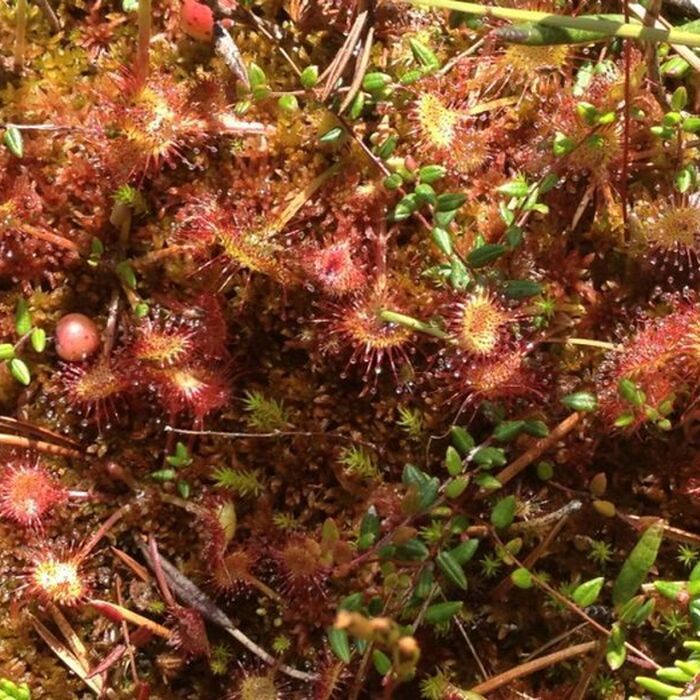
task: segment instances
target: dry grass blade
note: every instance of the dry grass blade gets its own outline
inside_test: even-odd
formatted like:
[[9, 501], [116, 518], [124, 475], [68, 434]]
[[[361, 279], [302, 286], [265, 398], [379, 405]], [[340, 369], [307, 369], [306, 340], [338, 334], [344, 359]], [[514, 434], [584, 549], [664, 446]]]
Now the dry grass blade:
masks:
[[321, 95], [321, 101], [326, 101], [334, 89], [338, 80], [344, 71], [355, 50], [356, 45], [360, 36], [368, 15], [367, 10], [358, 15], [343, 45], [327, 69], [320, 78], [325, 78], [325, 83]]
[[370, 27], [367, 34], [360, 59], [356, 67], [354, 77], [349, 89], [339, 109], [341, 115], [352, 102], [360, 89], [366, 71], [369, 63], [374, 36], [374, 28]]
[[7, 416], [0, 416], [0, 428], [23, 436], [36, 438], [68, 447], [80, 449], [82, 445], [77, 441], [45, 428]]
[[75, 631], [63, 614], [55, 605], [49, 603], [48, 608], [53, 618], [68, 644], [72, 652], [85, 671], [88, 672], [90, 667], [87, 650]]
[[35, 630], [47, 644], [55, 655], [93, 691], [96, 695], [101, 696], [103, 689], [103, 683], [101, 678], [89, 678], [87, 672], [79, 661], [72, 652], [43, 625], [37, 618], [30, 614], [30, 621]]

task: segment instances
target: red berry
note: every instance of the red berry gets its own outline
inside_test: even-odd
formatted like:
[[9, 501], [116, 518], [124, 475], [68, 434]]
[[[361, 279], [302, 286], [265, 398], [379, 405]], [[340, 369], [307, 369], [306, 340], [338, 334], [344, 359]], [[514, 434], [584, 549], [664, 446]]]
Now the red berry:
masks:
[[55, 333], [57, 353], [61, 359], [71, 362], [84, 360], [96, 353], [100, 346], [100, 333], [95, 323], [85, 315], [78, 313], [71, 313], [61, 318], [57, 325]]

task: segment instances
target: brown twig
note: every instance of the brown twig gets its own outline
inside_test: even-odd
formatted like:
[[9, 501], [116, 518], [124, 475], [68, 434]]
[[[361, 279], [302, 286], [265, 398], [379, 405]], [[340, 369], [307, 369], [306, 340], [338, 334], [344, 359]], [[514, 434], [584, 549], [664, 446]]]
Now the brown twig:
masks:
[[[560, 423], [545, 437], [539, 440], [524, 453], [496, 475], [496, 479], [503, 485], [515, 477], [534, 461], [575, 428], [582, 419], [583, 415], [580, 411], [571, 414]], [[485, 498], [488, 494], [483, 492], [476, 495], [480, 498]]]
[[598, 641], [592, 641], [569, 647], [540, 658], [519, 665], [471, 688], [471, 692], [483, 694], [491, 692], [521, 678], [561, 662], [593, 651], [598, 645]]
[[29, 450], [34, 450], [46, 454], [63, 456], [77, 458], [82, 457], [81, 453], [76, 450], [53, 444], [44, 441], [13, 435], [4, 434], [0, 433], [0, 444], [8, 445]]

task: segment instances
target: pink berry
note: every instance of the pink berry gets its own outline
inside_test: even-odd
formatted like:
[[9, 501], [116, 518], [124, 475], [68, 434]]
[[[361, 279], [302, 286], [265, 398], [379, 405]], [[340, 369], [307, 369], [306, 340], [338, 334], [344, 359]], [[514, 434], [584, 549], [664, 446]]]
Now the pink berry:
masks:
[[84, 360], [95, 354], [100, 345], [100, 333], [95, 323], [88, 317], [79, 313], [72, 313], [60, 318], [55, 331], [56, 347], [57, 353], [61, 359], [71, 362]]

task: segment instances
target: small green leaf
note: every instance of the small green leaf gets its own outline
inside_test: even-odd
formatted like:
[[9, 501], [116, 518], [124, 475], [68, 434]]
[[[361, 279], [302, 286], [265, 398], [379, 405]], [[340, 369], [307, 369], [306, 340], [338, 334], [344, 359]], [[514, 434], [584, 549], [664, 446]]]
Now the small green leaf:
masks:
[[29, 687], [26, 683], [19, 685], [5, 678], [0, 678], [0, 700], [31, 700], [31, 693]]
[[351, 653], [349, 643], [348, 633], [343, 629], [329, 628], [327, 632], [330, 647], [337, 658], [347, 664], [350, 663], [351, 657]]
[[659, 680], [647, 677], [636, 677], [635, 682], [647, 691], [652, 693], [661, 698], [670, 698], [676, 696], [680, 697], [680, 696], [684, 695], [683, 688], [670, 685]]
[[586, 607], [593, 604], [597, 599], [604, 583], [604, 577], [597, 577], [581, 584], [573, 591], [572, 598], [575, 603], [581, 607]]
[[137, 284], [136, 276], [132, 267], [128, 260], [124, 260], [116, 266], [116, 272], [126, 287], [130, 289], [135, 289]]
[[16, 158], [23, 158], [23, 139], [21, 131], [17, 127], [11, 126], [6, 129], [6, 130], [3, 136], [3, 142], [8, 149]]
[[497, 479], [490, 474], [484, 472], [477, 474], [475, 478], [475, 482], [479, 488], [489, 491], [497, 490], [501, 488], [503, 484]]
[[471, 266], [476, 268], [485, 266], [501, 257], [507, 250], [507, 247], [499, 244], [485, 244], [474, 250], [467, 256], [467, 261]]
[[151, 472], [151, 477], [157, 481], [165, 482], [175, 479], [176, 475], [176, 471], [173, 469], [164, 469]]
[[490, 518], [491, 524], [498, 529], [504, 529], [508, 527], [512, 524], [515, 515], [516, 507], [516, 499], [514, 495], [510, 495], [498, 501], [492, 510]]
[[457, 450], [453, 447], [449, 446], [446, 452], [445, 463], [448, 473], [452, 476], [460, 475], [463, 470], [462, 458], [460, 456]]
[[625, 636], [623, 629], [617, 622], [612, 627], [612, 632], [608, 640], [606, 650], [606, 660], [610, 669], [614, 671], [619, 669], [624, 663], [626, 657]]
[[383, 676], [390, 672], [392, 666], [391, 661], [385, 653], [378, 649], [374, 649], [372, 652], [372, 660], [376, 671]]
[[529, 186], [527, 182], [524, 178], [519, 178], [512, 180], [505, 183], [496, 188], [496, 191], [510, 197], [521, 198], [526, 196], [529, 191]]
[[476, 464], [485, 469], [490, 469], [497, 467], [504, 466], [507, 462], [504, 451], [500, 448], [486, 446], [478, 449], [473, 455], [473, 459]]
[[314, 65], [310, 65], [305, 68], [302, 72], [300, 78], [301, 84], [305, 89], [309, 89], [313, 88], [317, 84], [319, 75], [319, 71], [318, 66]]
[[450, 556], [462, 567], [472, 559], [479, 545], [479, 540], [475, 538], [471, 538], [461, 543], [449, 551]]
[[657, 580], [657, 581], [652, 582], [657, 591], [663, 596], [673, 601], [678, 600], [678, 595], [685, 589], [685, 585], [681, 582]]
[[414, 192], [416, 196], [417, 200], [420, 205], [433, 205], [436, 201], [436, 195], [434, 190], [431, 185], [424, 183], [420, 183], [415, 188]]
[[533, 585], [532, 575], [528, 569], [522, 567], [513, 571], [510, 577], [513, 584], [522, 589], [530, 589]]
[[442, 572], [449, 581], [458, 587], [463, 590], [467, 590], [467, 580], [463, 570], [459, 563], [453, 557], [449, 552], [442, 551], [436, 556], [436, 563]]
[[414, 538], [398, 546], [395, 551], [395, 559], [402, 561], [421, 561], [426, 559], [430, 553], [428, 549], [424, 543], [417, 539]]
[[544, 481], [550, 480], [554, 475], [554, 468], [551, 462], [545, 461], [540, 461], [536, 467], [536, 471], [538, 478]]
[[355, 120], [359, 118], [363, 110], [365, 103], [365, 93], [360, 91], [355, 97], [352, 102], [348, 115], [351, 120]]
[[525, 428], [525, 421], [521, 420], [517, 420], [515, 421], [503, 421], [497, 425], [493, 432], [493, 438], [500, 442], [509, 442], [516, 438]]
[[595, 395], [589, 392], [576, 392], [565, 396], [561, 399], [561, 403], [569, 409], [582, 412], [587, 412], [596, 411], [598, 404]]
[[402, 186], [403, 182], [403, 178], [400, 174], [395, 172], [386, 177], [383, 181], [384, 187], [389, 190], [393, 190], [397, 189]]
[[394, 209], [392, 215], [393, 221], [402, 221], [408, 219], [418, 208], [419, 204], [415, 194], [411, 193], [403, 197], [398, 203]]
[[472, 436], [463, 428], [459, 426], [453, 425], [450, 429], [450, 434], [453, 445], [455, 446], [462, 456], [467, 456], [470, 451], [475, 447], [475, 442]]
[[542, 438], [546, 437], [549, 434], [549, 430], [547, 426], [543, 421], [535, 420], [527, 420], [525, 423], [523, 428], [524, 432], [533, 437]]
[[437, 199], [436, 208], [438, 212], [452, 212], [462, 206], [466, 200], [466, 195], [459, 193], [446, 193], [438, 196]]
[[46, 346], [46, 333], [43, 329], [39, 328], [34, 328], [31, 333], [30, 337], [30, 341], [32, 346], [35, 351], [40, 353], [43, 352]]
[[391, 156], [395, 149], [399, 139], [395, 136], [391, 136], [385, 140], [377, 150], [376, 154], [380, 159], [385, 160]]
[[138, 318], [144, 318], [149, 312], [149, 305], [144, 302], [138, 302], [134, 308], [134, 315]]
[[392, 80], [391, 76], [385, 73], [379, 72], [371, 72], [364, 75], [362, 84], [363, 88], [369, 92], [375, 92], [383, 89], [391, 84]]
[[504, 292], [505, 296], [511, 299], [518, 300], [536, 296], [542, 293], [543, 287], [540, 283], [529, 280], [508, 280], [506, 282]]
[[299, 104], [296, 96], [291, 94], [280, 96], [278, 100], [278, 107], [283, 111], [287, 113], [292, 113], [298, 111], [299, 107]]
[[357, 592], [347, 596], [341, 601], [339, 605], [339, 609], [344, 610], [357, 612], [357, 611], [361, 610], [363, 603], [363, 593]]
[[682, 110], [686, 107], [688, 100], [688, 96], [687, 89], [683, 86], [679, 86], [673, 93], [670, 101], [670, 105], [672, 109], [678, 112]]
[[15, 352], [14, 345], [10, 343], [2, 343], [0, 346], [0, 361], [10, 360], [15, 356]]
[[24, 298], [20, 297], [17, 302], [15, 312], [15, 327], [16, 333], [20, 336], [24, 336], [31, 330], [32, 324], [31, 316], [27, 302]]
[[682, 126], [683, 131], [691, 133], [695, 133], [700, 131], [700, 117], [691, 116], [684, 119]]
[[375, 507], [371, 506], [363, 518], [360, 527], [360, 537], [358, 541], [358, 548], [361, 551], [368, 549], [375, 543], [380, 531], [380, 521]]
[[446, 230], [440, 227], [434, 227], [431, 232], [431, 237], [433, 241], [443, 254], [447, 256], [452, 255], [453, 249], [452, 239], [450, 233]]
[[557, 132], [553, 140], [552, 149], [554, 156], [561, 157], [573, 151], [576, 145], [574, 141], [561, 132]]
[[660, 67], [660, 74], [676, 79], [682, 78], [690, 69], [690, 64], [684, 59], [679, 56], [673, 56], [672, 58], [664, 62]]
[[663, 536], [664, 529], [662, 524], [658, 523], [647, 528], [626, 559], [613, 587], [612, 598], [614, 605], [624, 604], [632, 598], [645, 579], [656, 559]]
[[251, 92], [267, 84], [267, 78], [263, 69], [253, 61], [248, 68], [248, 76]]
[[413, 38], [409, 38], [409, 44], [414, 56], [419, 63], [425, 68], [429, 70], [437, 70], [440, 66], [440, 62], [439, 60], [432, 50], [420, 42]]
[[408, 85], [416, 82], [421, 79], [425, 75], [424, 70], [420, 69], [411, 69], [402, 74], [400, 78], [400, 82], [404, 85]]
[[445, 494], [447, 497], [452, 499], [457, 498], [465, 491], [471, 481], [468, 476], [464, 477], [460, 477], [450, 480], [445, 487]]
[[463, 606], [462, 601], [448, 601], [429, 606], [426, 610], [424, 618], [427, 623], [432, 624], [441, 624], [447, 622], [460, 612]]
[[10, 360], [9, 363], [10, 371], [12, 375], [17, 381], [25, 386], [29, 385], [31, 381], [31, 375], [28, 367], [22, 359], [15, 357]]
[[334, 127], [318, 138], [321, 143], [331, 143], [337, 141], [341, 137], [343, 133], [343, 129], [340, 127]]
[[431, 184], [443, 178], [447, 174], [447, 170], [444, 166], [438, 165], [427, 165], [419, 169], [418, 176], [419, 181], [423, 183]]
[[177, 489], [180, 496], [184, 499], [188, 499], [191, 493], [191, 488], [189, 483], [185, 481], [177, 481]]

